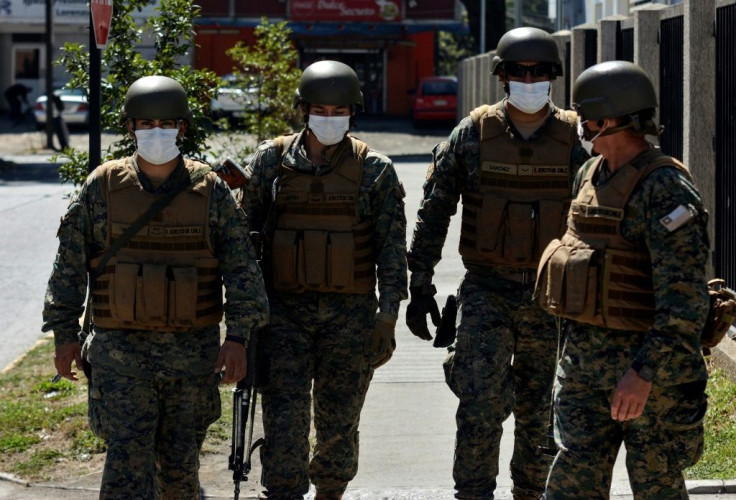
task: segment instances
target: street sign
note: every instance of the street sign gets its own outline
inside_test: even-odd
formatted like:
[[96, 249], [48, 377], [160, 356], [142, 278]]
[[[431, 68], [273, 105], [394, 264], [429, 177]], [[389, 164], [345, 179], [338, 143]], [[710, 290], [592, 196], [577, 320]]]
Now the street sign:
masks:
[[104, 49], [106, 46], [112, 18], [113, 8], [113, 0], [91, 0], [90, 5], [93, 28], [97, 49]]

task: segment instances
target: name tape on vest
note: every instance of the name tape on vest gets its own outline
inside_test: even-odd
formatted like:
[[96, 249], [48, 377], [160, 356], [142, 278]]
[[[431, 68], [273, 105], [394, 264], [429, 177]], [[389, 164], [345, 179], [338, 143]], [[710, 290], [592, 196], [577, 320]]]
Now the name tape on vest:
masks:
[[482, 166], [482, 171], [499, 174], [522, 176], [568, 176], [568, 167], [563, 165], [528, 165], [506, 164], [487, 161], [483, 161]]
[[669, 232], [673, 232], [686, 223], [695, 217], [696, 213], [695, 209], [691, 206], [680, 205], [670, 213], [661, 219], [660, 222]]
[[[146, 225], [139, 231], [134, 239], [144, 236], [157, 237], [198, 237], [205, 233], [203, 226], [174, 226]], [[113, 238], [118, 237], [126, 231], [129, 225], [121, 223], [111, 223], [111, 229]]]

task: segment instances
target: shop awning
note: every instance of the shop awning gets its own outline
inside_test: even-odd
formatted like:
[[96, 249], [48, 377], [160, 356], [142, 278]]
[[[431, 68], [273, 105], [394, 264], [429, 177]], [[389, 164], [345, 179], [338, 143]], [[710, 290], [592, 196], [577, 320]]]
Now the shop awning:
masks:
[[[327, 36], [354, 35], [370, 37], [401, 36], [405, 34], [410, 34], [431, 31], [431, 32], [442, 31], [464, 34], [469, 32], [468, 26], [458, 21], [413, 21], [407, 20], [402, 22], [392, 23], [385, 22], [381, 23], [359, 22], [340, 23], [336, 22], [288, 22], [287, 26], [295, 34], [305, 36]], [[261, 19], [198, 18], [195, 22], [197, 26], [236, 27], [254, 27], [261, 24]]]

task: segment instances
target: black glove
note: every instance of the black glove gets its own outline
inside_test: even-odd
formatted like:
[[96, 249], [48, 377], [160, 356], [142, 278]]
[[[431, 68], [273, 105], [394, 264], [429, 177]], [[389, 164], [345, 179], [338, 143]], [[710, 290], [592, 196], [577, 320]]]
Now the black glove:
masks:
[[406, 323], [412, 333], [416, 336], [424, 340], [433, 340], [428, 328], [426, 318], [428, 312], [431, 316], [432, 322], [435, 326], [439, 326], [441, 322], [441, 317], [439, 309], [434, 297], [436, 293], [436, 289], [432, 284], [410, 288], [411, 299], [406, 312]]

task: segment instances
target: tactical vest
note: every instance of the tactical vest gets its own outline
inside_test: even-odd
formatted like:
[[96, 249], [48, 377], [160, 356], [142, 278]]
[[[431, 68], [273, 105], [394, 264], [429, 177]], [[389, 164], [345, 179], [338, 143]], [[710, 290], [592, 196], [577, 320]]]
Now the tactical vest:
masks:
[[[210, 242], [209, 209], [215, 173], [208, 173], [193, 185], [180, 193], [109, 260], [104, 270], [92, 285], [92, 316], [94, 325], [105, 328], [168, 331], [180, 331], [192, 328], [218, 324], [222, 318], [222, 282], [217, 259]], [[107, 239], [105, 247], [90, 264], [93, 270], [113, 242], [161, 196], [147, 192], [141, 187], [131, 158], [107, 162], [96, 169], [107, 198]], [[185, 165], [188, 175], [207, 165], [186, 159]]]
[[572, 148], [577, 137], [575, 112], [556, 109], [540, 135], [531, 142], [514, 139], [509, 130], [502, 104], [477, 107], [470, 115], [480, 134], [480, 158], [479, 187], [477, 191], [466, 190], [462, 194], [462, 220], [459, 250], [465, 264], [501, 266], [520, 269], [536, 268], [542, 252], [549, 242], [563, 234], [571, 196], [570, 173], [569, 162]]
[[[368, 150], [367, 144], [350, 136], [348, 141], [343, 141], [335, 152], [334, 167], [328, 174], [321, 176], [308, 175], [281, 164], [279, 170], [270, 243], [270, 281], [274, 290], [293, 293], [308, 291], [360, 294], [374, 293], [376, 286], [373, 225], [369, 222], [360, 222], [358, 216], [358, 203], [363, 172], [363, 162]], [[290, 145], [294, 137], [287, 139]]]
[[562, 238], [552, 241], [545, 251], [538, 270], [536, 290], [542, 308], [555, 315], [573, 319], [579, 322], [617, 330], [647, 331], [654, 322], [655, 308], [651, 261], [647, 248], [627, 241], [621, 233], [621, 223], [625, 217], [626, 206], [631, 195], [638, 186], [653, 170], [663, 167], [675, 167], [690, 177], [686, 167], [674, 158], [664, 156], [658, 150], [643, 154], [634, 162], [621, 167], [611, 179], [602, 186], [595, 187], [592, 181], [601, 169], [602, 157], [589, 169], [571, 206], [567, 232]]

